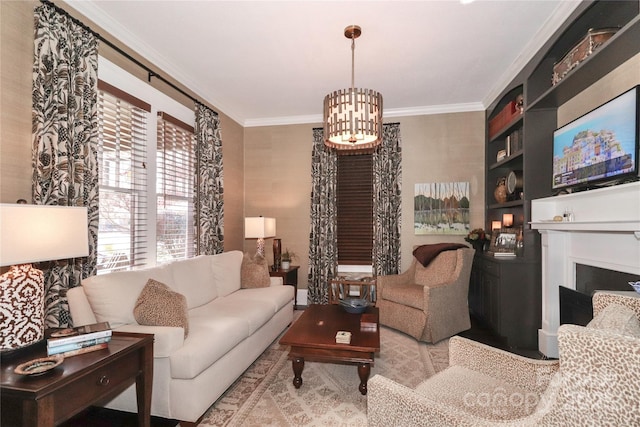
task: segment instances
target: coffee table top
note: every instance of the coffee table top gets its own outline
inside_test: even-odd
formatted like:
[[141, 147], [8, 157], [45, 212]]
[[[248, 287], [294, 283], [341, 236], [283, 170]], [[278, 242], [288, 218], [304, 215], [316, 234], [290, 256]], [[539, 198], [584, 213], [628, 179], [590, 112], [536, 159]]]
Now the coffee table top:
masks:
[[[298, 320], [294, 323], [280, 340], [280, 344], [295, 347], [302, 347], [322, 349], [341, 349], [364, 352], [376, 352], [380, 350], [380, 330], [379, 325], [376, 331], [360, 331], [360, 314], [349, 314], [341, 306], [334, 304], [329, 305], [311, 305], [305, 309]], [[337, 331], [350, 331], [352, 335], [350, 344], [340, 344], [335, 341]], [[366, 312], [374, 314], [378, 320], [379, 312], [378, 307], [369, 307]]]

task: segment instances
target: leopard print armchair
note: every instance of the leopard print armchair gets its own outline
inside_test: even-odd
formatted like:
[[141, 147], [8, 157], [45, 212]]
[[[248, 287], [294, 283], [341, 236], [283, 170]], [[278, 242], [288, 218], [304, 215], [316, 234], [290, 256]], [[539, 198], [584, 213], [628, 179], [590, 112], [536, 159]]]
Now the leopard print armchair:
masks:
[[598, 292], [593, 297], [594, 318], [587, 327], [562, 324], [558, 330], [559, 360], [535, 360], [526, 358], [459, 337], [450, 339], [450, 366], [413, 389], [407, 388], [379, 375], [375, 376], [368, 381], [368, 425], [373, 427], [394, 425], [423, 426], [640, 426], [640, 295], [629, 293]]

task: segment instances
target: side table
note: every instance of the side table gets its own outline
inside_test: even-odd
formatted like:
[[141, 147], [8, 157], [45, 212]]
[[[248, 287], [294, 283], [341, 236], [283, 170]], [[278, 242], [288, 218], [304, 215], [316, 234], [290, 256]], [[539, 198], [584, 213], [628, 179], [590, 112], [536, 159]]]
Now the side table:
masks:
[[132, 384], [136, 384], [139, 426], [149, 427], [153, 371], [153, 335], [114, 332], [108, 348], [101, 350], [66, 358], [62, 364], [51, 371], [39, 376], [25, 376], [14, 373], [14, 368], [20, 364], [29, 360], [46, 356], [46, 343], [42, 344], [2, 363], [0, 396], [2, 409], [1, 418], [1, 426], [30, 426], [47, 427], [57, 425], [75, 415], [91, 405], [103, 403], [113, 398]]
[[285, 270], [281, 268], [276, 270], [270, 269], [269, 271], [270, 277], [282, 277], [285, 285], [294, 286], [294, 308], [297, 308], [297, 294], [298, 276], [298, 272], [299, 266], [295, 266], [291, 265], [289, 269]]
[[369, 276], [363, 276], [356, 274], [347, 274], [338, 276], [331, 280], [329, 292], [329, 304], [337, 304], [342, 299], [353, 296], [364, 299], [375, 305], [376, 301], [376, 282], [375, 277]]

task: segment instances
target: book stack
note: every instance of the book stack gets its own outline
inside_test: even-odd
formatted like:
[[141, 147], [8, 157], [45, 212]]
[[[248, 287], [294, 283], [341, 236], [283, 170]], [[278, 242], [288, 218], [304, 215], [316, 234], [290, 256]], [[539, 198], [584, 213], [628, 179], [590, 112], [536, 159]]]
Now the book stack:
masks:
[[47, 355], [57, 355], [67, 357], [99, 350], [107, 348], [112, 335], [112, 331], [108, 322], [101, 322], [99, 323], [72, 328], [63, 329], [52, 333], [51, 338], [47, 339]]
[[360, 322], [360, 330], [362, 331], [369, 332], [373, 332], [377, 331], [377, 323], [375, 315], [371, 313], [364, 313], [361, 315]]
[[338, 331], [336, 335], [336, 343], [349, 344], [350, 344], [351, 336], [351, 332], [345, 331]]

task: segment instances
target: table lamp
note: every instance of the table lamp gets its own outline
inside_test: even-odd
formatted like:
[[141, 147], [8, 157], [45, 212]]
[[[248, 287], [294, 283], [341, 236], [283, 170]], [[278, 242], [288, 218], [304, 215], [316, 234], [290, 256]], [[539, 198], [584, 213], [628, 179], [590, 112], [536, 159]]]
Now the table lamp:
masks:
[[30, 263], [88, 256], [89, 251], [88, 244], [88, 231], [87, 208], [44, 205], [12, 204], [0, 204], [0, 266], [11, 266], [7, 272], [0, 276], [0, 352], [5, 353], [36, 343], [44, 338], [44, 302], [45, 296], [43, 272], [33, 267]]
[[257, 253], [261, 255], [264, 259], [265, 255], [265, 246], [264, 239], [266, 238], [275, 237], [276, 233], [276, 223], [275, 218], [255, 217], [245, 217], [245, 238], [250, 239], [257, 238]]

